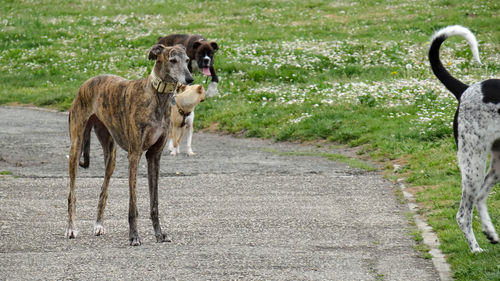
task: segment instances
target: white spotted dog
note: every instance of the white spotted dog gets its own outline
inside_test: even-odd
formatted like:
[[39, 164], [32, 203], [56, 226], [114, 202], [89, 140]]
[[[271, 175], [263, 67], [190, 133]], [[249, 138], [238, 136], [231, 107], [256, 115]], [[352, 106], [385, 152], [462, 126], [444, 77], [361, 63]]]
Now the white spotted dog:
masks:
[[[430, 64], [435, 75], [457, 99], [459, 103], [454, 119], [453, 127], [455, 139], [458, 149], [458, 162], [460, 167], [462, 179], [462, 197], [456, 219], [463, 233], [472, 252], [479, 252], [483, 251], [477, 243], [472, 227], [472, 217], [475, 204], [480, 217], [483, 232], [492, 244], [497, 244], [499, 238], [491, 221], [486, 204], [487, 197], [491, 189], [500, 179], [500, 79], [490, 79], [475, 83], [469, 86], [452, 77], [448, 71], [444, 68], [439, 58], [439, 50], [442, 43], [450, 36], [456, 35], [464, 37], [469, 44], [475, 59], [480, 63], [476, 38], [467, 28], [457, 25], [444, 28], [435, 33], [432, 38], [429, 53]], [[487, 158], [491, 153], [491, 162], [487, 175], [486, 170]]]

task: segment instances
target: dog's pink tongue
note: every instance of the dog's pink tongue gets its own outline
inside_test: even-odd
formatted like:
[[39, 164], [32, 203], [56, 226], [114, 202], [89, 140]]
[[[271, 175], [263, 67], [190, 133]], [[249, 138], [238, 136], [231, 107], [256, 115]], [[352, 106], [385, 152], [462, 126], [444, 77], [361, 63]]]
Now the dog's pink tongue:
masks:
[[211, 74], [209, 68], [208, 68], [204, 67], [206, 68], [202, 68], [202, 73], [207, 76], [211, 76]]

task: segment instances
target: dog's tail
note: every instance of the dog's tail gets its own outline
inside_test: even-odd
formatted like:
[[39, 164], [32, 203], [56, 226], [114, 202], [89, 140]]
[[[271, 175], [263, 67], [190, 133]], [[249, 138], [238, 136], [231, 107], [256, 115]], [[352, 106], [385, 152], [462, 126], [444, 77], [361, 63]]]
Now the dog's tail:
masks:
[[451, 75], [443, 66], [439, 58], [439, 50], [441, 45], [448, 37], [456, 35], [464, 37], [469, 44], [473, 54], [474, 59], [479, 63], [481, 63], [479, 58], [478, 45], [477, 41], [473, 33], [468, 29], [462, 26], [456, 25], [446, 27], [438, 31], [432, 36], [429, 51], [429, 58], [432, 70], [436, 76], [457, 99], [459, 101], [463, 93], [469, 86], [465, 84], [453, 77]]
[[81, 154], [80, 158], [81, 158], [83, 155], [83, 161], [80, 159], [79, 164], [80, 166], [84, 168], [88, 168], [90, 164], [90, 140], [91, 130], [93, 126], [89, 120], [87, 123], [83, 136], [82, 143], [82, 147]]

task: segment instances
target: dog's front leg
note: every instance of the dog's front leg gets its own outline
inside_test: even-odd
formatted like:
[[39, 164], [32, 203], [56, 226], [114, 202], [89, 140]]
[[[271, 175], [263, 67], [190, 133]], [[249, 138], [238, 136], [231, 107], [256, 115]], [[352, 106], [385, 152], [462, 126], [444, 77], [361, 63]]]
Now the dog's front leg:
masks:
[[183, 136], [187, 126], [187, 124], [182, 127], [177, 130], [179, 130], [177, 138], [176, 137], [174, 145], [178, 154], [179, 152], [180, 154], [180, 146], [182, 139]]
[[171, 138], [172, 134], [169, 137], [169, 138], [167, 142], [167, 147], [169, 151], [173, 151], [174, 149], [173, 143], [173, 139]]
[[218, 77], [215, 72], [214, 66], [210, 66], [209, 71], [210, 69], [211, 77], [211, 82], [207, 88], [206, 95], [208, 97], [212, 97], [218, 95], [218, 81], [219, 83]]
[[179, 146], [178, 148], [179, 143], [178, 138], [179, 132], [179, 128], [175, 127], [177, 126], [172, 126], [172, 134], [169, 136], [172, 140], [172, 149], [170, 154], [174, 156], [179, 152]]
[[[186, 126], [189, 126], [187, 133], [187, 154], [190, 156], [196, 155], [195, 154], [192, 149], [191, 142], [192, 144], [193, 128], [193, 124], [190, 124]], [[194, 112], [192, 112], [193, 116], [193, 120], [194, 118]]]
[[213, 65], [209, 67], [209, 69], [211, 76], [211, 82], [217, 83], [219, 82], [218, 77], [216, 74], [214, 66]]
[[129, 148], [128, 161], [129, 159], [129, 219], [129, 240], [131, 246], [137, 246], [142, 245], [138, 234], [137, 225], [137, 219], [138, 215], [136, 199], [136, 177], [138, 166], [139, 161], [141, 156], [140, 152], [131, 151]]
[[[167, 146], [168, 150], [172, 152], [174, 150], [173, 141], [174, 137], [173, 139], [174, 134], [175, 126], [172, 121], [170, 121], [170, 125], [168, 131], [169, 132], [168, 137]], [[172, 117], [171, 118], [172, 120]]]
[[160, 140], [157, 144], [149, 149], [146, 154], [148, 165], [148, 181], [150, 197], [150, 213], [153, 226], [157, 242], [171, 242], [171, 240], [167, 238], [167, 234], [164, 234], [161, 229], [159, 218], [158, 199], [158, 184], [160, 161], [161, 155], [163, 148], [164, 141]]

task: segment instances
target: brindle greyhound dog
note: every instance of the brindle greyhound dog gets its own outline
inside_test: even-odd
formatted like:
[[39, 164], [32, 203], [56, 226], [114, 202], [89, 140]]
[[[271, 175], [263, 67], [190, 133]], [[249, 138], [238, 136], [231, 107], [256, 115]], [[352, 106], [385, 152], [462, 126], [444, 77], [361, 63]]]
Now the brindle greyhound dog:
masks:
[[131, 81], [118, 76], [108, 75], [103, 75], [92, 78], [83, 83], [69, 111], [70, 150], [69, 159], [70, 190], [68, 198], [68, 227], [66, 233], [66, 238], [75, 238], [77, 234], [75, 227], [75, 181], [80, 155], [83, 154], [84, 158], [80, 165], [86, 169], [89, 164], [90, 132], [93, 128], [104, 150], [105, 166], [105, 175], [99, 199], [97, 219], [94, 228], [94, 235], [104, 235], [103, 215], [108, 193], [109, 180], [114, 170], [116, 157], [116, 143], [128, 152], [129, 172], [129, 235], [130, 245], [137, 246], [141, 244], [137, 228], [136, 185], [136, 175], [140, 158], [145, 150], [148, 164], [148, 179], [150, 198], [150, 213], [157, 242], [166, 242], [170, 241], [160, 228], [158, 209], [158, 182], [160, 158], [167, 139], [168, 128], [170, 123], [171, 107], [170, 99], [180, 85], [192, 83], [193, 79], [188, 69], [187, 64], [189, 60], [184, 47], [180, 45], [169, 47], [159, 44], [155, 44], [150, 51], [148, 59], [156, 61], [151, 74], [147, 78]]

